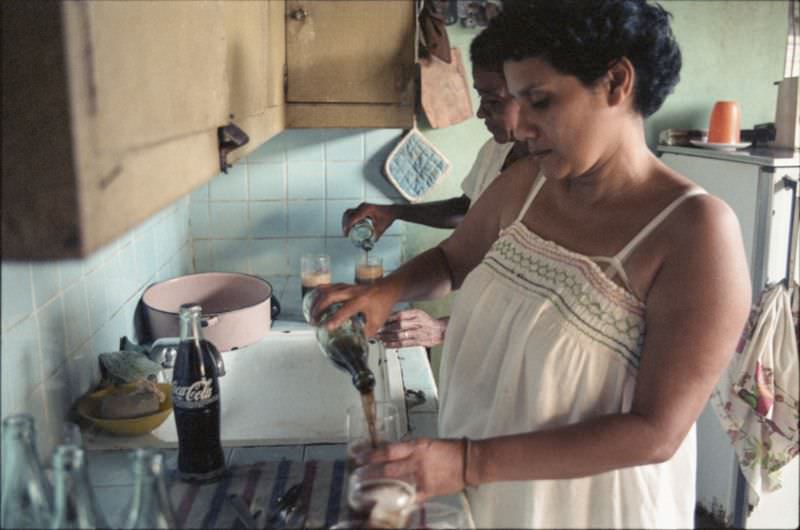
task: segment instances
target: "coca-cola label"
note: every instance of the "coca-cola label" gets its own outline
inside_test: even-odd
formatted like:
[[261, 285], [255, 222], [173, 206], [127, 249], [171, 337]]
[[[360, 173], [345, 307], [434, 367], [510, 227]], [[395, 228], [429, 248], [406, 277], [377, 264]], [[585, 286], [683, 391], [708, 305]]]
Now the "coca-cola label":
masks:
[[177, 406], [183, 408], [200, 408], [219, 400], [219, 393], [214, 394], [213, 379], [208, 379], [204, 378], [197, 381], [188, 386], [183, 386], [173, 385], [172, 391], [173, 403]]

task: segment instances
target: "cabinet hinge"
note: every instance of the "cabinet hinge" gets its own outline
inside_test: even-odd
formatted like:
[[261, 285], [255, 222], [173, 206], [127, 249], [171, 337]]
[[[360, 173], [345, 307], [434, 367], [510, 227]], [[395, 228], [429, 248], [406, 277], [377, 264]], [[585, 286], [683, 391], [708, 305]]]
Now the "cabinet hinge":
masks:
[[284, 97], [288, 96], [288, 65], [285, 63], [283, 67], [283, 85]]

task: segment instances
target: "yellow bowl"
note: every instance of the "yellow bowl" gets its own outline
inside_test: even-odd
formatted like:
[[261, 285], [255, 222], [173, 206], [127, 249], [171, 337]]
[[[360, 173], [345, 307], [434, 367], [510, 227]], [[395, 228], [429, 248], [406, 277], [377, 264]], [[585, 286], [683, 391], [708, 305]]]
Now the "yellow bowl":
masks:
[[119, 390], [112, 387], [102, 389], [84, 396], [78, 401], [77, 410], [80, 415], [104, 431], [117, 436], [136, 436], [149, 433], [163, 423], [172, 411], [171, 385], [167, 383], [157, 383], [158, 388], [165, 394], [165, 400], [161, 403], [158, 411], [148, 415], [133, 418], [117, 419], [106, 419], [100, 417], [100, 403], [102, 398]]

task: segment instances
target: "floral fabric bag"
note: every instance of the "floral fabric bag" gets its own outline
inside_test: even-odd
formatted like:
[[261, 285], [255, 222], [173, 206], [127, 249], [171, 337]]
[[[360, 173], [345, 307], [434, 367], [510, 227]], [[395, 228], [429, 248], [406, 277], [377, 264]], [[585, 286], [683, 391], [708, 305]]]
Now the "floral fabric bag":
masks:
[[743, 474], [749, 485], [751, 506], [757, 506], [761, 494], [777, 490], [781, 487], [781, 468], [798, 455], [798, 400], [800, 396], [800, 374], [798, 364], [798, 347], [793, 323], [790, 293], [784, 286], [779, 284], [764, 291], [758, 304], [753, 308], [744, 333], [729, 367], [711, 397], [711, 403], [734, 448]]

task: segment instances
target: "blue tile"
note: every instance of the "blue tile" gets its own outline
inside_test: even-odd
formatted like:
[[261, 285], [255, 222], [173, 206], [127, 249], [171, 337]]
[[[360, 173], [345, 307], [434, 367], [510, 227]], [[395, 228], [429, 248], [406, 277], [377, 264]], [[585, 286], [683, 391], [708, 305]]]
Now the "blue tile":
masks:
[[282, 308], [281, 317], [285, 320], [303, 320], [301, 305], [301, 286], [299, 277], [293, 276], [288, 279], [281, 300]]
[[126, 334], [126, 326], [124, 320], [124, 312], [119, 311], [108, 320], [98, 333], [92, 336], [91, 341], [93, 351], [97, 354], [116, 351], [118, 350], [120, 337]]
[[383, 236], [377, 243], [372, 253], [383, 258], [385, 272], [392, 271], [398, 268], [402, 263], [402, 237], [394, 236]]
[[209, 187], [209, 197], [211, 201], [230, 200], [247, 200], [248, 196], [247, 177], [247, 171], [246, 164], [241, 161], [228, 169], [228, 173], [221, 173], [211, 180]]
[[193, 256], [194, 272], [209, 272], [213, 271], [211, 256], [211, 242], [208, 240], [195, 240], [193, 243]]
[[149, 226], [138, 230], [135, 239], [135, 248], [137, 271], [137, 285], [144, 285], [151, 282], [157, 270], [157, 262], [155, 236], [152, 227]]
[[282, 239], [255, 239], [251, 241], [250, 260], [252, 273], [263, 277], [266, 276], [291, 274], [292, 271], [289, 266], [286, 240]]
[[285, 180], [286, 164], [252, 162], [248, 161], [248, 170], [249, 196], [250, 200], [282, 200], [286, 198], [286, 184]]
[[327, 199], [351, 199], [355, 201], [361, 201], [364, 196], [364, 183], [365, 179], [363, 162], [328, 162], [326, 165], [326, 185]]
[[85, 393], [96, 384], [100, 377], [99, 363], [96, 355], [92, 352], [90, 342], [85, 342], [67, 359], [67, 371], [74, 398]]
[[[262, 278], [270, 284], [272, 288], [273, 296], [278, 298], [279, 302], [282, 298], [287, 282], [288, 275], [276, 275], [260, 273], [253, 263], [251, 260], [251, 262], [254, 274]], [[284, 259], [286, 259], [284, 252]]]
[[325, 233], [325, 205], [324, 201], [302, 201], [287, 203], [288, 211], [288, 227], [287, 232], [290, 237], [295, 236], [323, 236]]
[[14, 323], [29, 315], [33, 312], [33, 296], [31, 282], [31, 269], [29, 263], [3, 262], [0, 271], [0, 287], [2, 292], [0, 300], [2, 304], [0, 311], [2, 315], [2, 328], [5, 329]]
[[212, 237], [223, 238], [237, 238], [246, 237], [247, 233], [247, 202], [233, 202], [231, 203], [211, 203], [211, 229]]
[[212, 256], [212, 263], [215, 271], [230, 272], [250, 273], [249, 259], [250, 253], [249, 242], [246, 240], [229, 239], [225, 240], [212, 240], [211, 244]]
[[208, 238], [210, 235], [210, 207], [208, 202], [202, 202], [198, 203], [192, 203], [190, 210], [190, 228], [191, 236], [195, 238]]
[[288, 132], [283, 132], [271, 138], [260, 146], [247, 157], [247, 162], [257, 162], [284, 163], [286, 159], [285, 146], [285, 142], [284, 138]]
[[252, 201], [248, 203], [249, 213], [249, 227], [251, 237], [281, 237], [286, 235], [287, 229], [287, 219], [285, 202], [254, 202]]
[[192, 202], [203, 202], [209, 200], [209, 188], [208, 184], [204, 184], [196, 188], [191, 192], [190, 197]]
[[336, 129], [328, 131], [325, 149], [326, 160], [331, 161], [359, 161], [364, 159], [364, 131], [357, 129]]
[[299, 279], [300, 267], [300, 259], [303, 254], [326, 254], [326, 240], [323, 238], [301, 238], [291, 239], [287, 239], [287, 255], [289, 259], [289, 273], [294, 276], [295, 274]]
[[287, 195], [289, 199], [323, 199], [325, 196], [325, 164], [321, 162], [300, 162], [290, 161], [287, 166]]
[[60, 288], [64, 290], [82, 278], [82, 264], [81, 260], [64, 260], [59, 262], [60, 274]]
[[325, 135], [324, 131], [317, 129], [296, 129], [283, 132], [283, 139], [286, 150], [287, 161], [322, 161], [324, 158], [324, 145]]
[[356, 207], [358, 203], [351, 200], [328, 200], [326, 203], [326, 236], [331, 237], [343, 237], [342, 226], [341, 222], [343, 213], [347, 209]]
[[340, 282], [353, 283], [355, 274], [355, 265], [363, 253], [360, 249], [356, 248], [349, 239], [341, 237], [329, 237], [327, 240], [327, 251], [331, 258], [332, 282]]
[[38, 310], [37, 317], [41, 351], [43, 363], [43, 377], [46, 379], [55, 372], [66, 360], [67, 347], [62, 302], [62, 298], [57, 298], [49, 304]]
[[127, 294], [124, 289], [122, 271], [118, 254], [108, 261], [104, 269], [105, 273], [106, 298], [109, 314], [115, 313], [123, 304], [127, 298]]
[[35, 387], [42, 382], [41, 359], [39, 348], [39, 336], [36, 319], [30, 316], [2, 334], [2, 352], [0, 356], [2, 363], [2, 415], [5, 416], [10, 411], [14, 412], [27, 410], [26, 398]]
[[63, 294], [64, 313], [66, 324], [66, 335], [67, 353], [71, 354], [89, 338], [90, 332], [89, 318], [86, 293], [85, 292], [83, 282], [79, 282], [66, 290]]
[[31, 269], [33, 277], [33, 285], [35, 302], [36, 308], [40, 307], [57, 295], [60, 283], [58, 262], [35, 262], [31, 264]]
[[85, 279], [85, 285], [90, 321], [90, 329], [92, 333], [97, 332], [105, 323], [109, 315], [106, 297], [105, 280], [105, 269], [97, 269], [88, 274]]
[[123, 301], [127, 300], [136, 290], [141, 285], [138, 283], [136, 259], [135, 245], [131, 244], [121, 248], [118, 256], [120, 272], [122, 297]]
[[115, 253], [118, 247], [116, 240], [99, 249], [94, 252], [83, 261], [83, 273], [84, 275], [99, 268], [107, 261], [109, 257]]
[[366, 131], [364, 135], [365, 147], [365, 160], [371, 161], [377, 159], [382, 163], [388, 156], [401, 139], [404, 132], [402, 129], [376, 129]]

